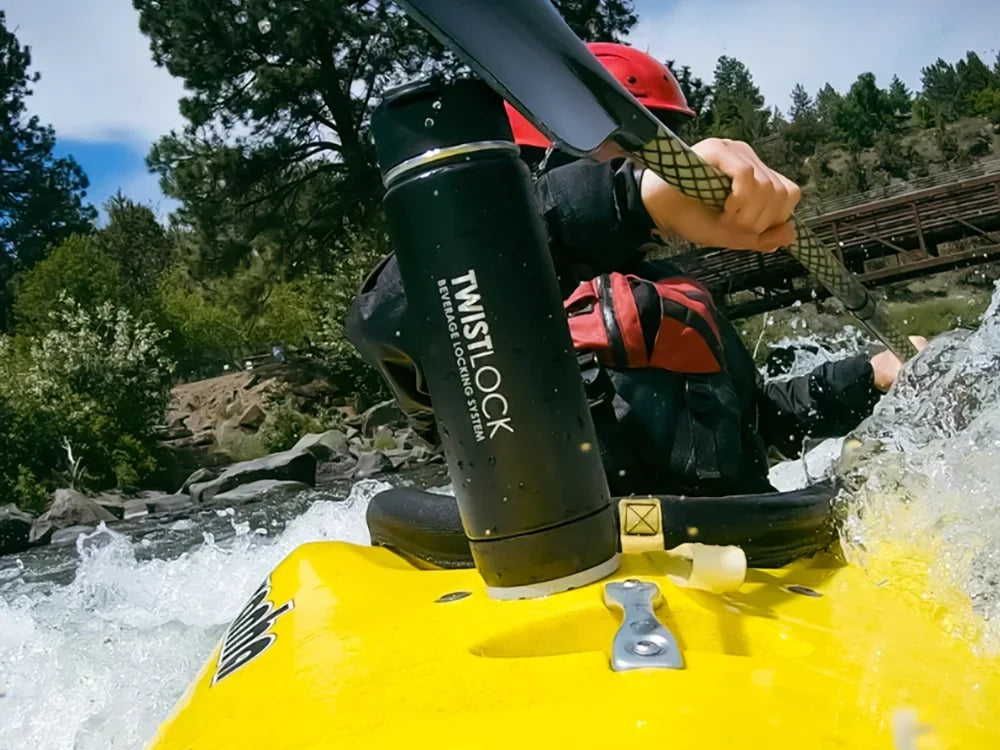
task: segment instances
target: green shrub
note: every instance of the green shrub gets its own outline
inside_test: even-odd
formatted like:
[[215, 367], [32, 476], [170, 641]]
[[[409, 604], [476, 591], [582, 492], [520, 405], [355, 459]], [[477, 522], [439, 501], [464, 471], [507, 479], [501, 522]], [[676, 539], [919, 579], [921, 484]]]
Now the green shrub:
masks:
[[269, 452], [288, 450], [305, 434], [323, 432], [343, 425], [341, 416], [333, 409], [320, 407], [313, 414], [303, 411], [301, 402], [286, 387], [272, 394], [267, 409], [267, 415], [256, 436]]
[[377, 225], [352, 233], [344, 238], [343, 260], [335, 278], [330, 278], [322, 296], [323, 302], [317, 346], [333, 371], [341, 377], [345, 385], [361, 395], [365, 402], [373, 403], [388, 397], [388, 392], [377, 371], [365, 363], [347, 337], [346, 330], [347, 313], [363, 282], [377, 264], [389, 251], [388, 239], [383, 228]]
[[108, 301], [117, 306], [129, 306], [129, 294], [122, 280], [119, 266], [103, 252], [92, 237], [73, 235], [53, 250], [50, 255], [21, 277], [16, 289], [14, 311], [18, 331], [30, 335], [44, 334], [56, 325], [52, 314], [56, 309], [60, 295], [67, 295], [89, 310]]
[[158, 347], [165, 335], [127, 310], [104, 302], [91, 313], [72, 300], [63, 296], [53, 316], [56, 327], [31, 342], [29, 360], [20, 375], [18, 398], [22, 409], [54, 427], [81, 457], [86, 469], [98, 483], [134, 484], [154, 468], [152, 427], [161, 421], [168, 401], [171, 365]]
[[169, 332], [164, 346], [177, 363], [179, 373], [184, 376], [206, 371], [214, 374], [222, 365], [237, 362], [241, 352], [246, 346], [245, 325], [238, 310], [232, 305], [227, 295], [201, 287], [188, 276], [186, 269], [176, 265], [160, 278], [157, 297], [158, 316], [161, 326]]
[[149, 442], [137, 438], [128, 434], [120, 436], [117, 446], [111, 452], [112, 468], [117, 488], [124, 490], [137, 489], [142, 479], [153, 474], [157, 468], [157, 462], [150, 448]]
[[44, 480], [52, 475], [60, 459], [60, 454], [57, 431], [51, 420], [42, 415], [17, 407], [6, 394], [0, 392], [0, 505], [12, 501], [24, 510], [38, 514], [44, 509], [51, 483]]
[[1000, 89], [994, 87], [990, 87], [976, 93], [972, 97], [972, 103], [974, 111], [978, 114], [986, 118], [992, 123], [996, 125], [1000, 124]]
[[21, 509], [37, 515], [46, 510], [50, 494], [44, 483], [38, 479], [31, 470], [23, 466], [18, 466], [16, 480], [13, 487], [13, 498], [16, 505]]

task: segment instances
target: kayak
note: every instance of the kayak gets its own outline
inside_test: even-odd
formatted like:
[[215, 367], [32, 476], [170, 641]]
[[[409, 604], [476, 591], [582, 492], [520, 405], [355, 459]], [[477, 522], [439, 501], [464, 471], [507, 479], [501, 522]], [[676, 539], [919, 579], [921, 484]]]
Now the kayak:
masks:
[[[605, 579], [545, 598], [510, 601], [492, 600], [475, 568], [434, 566], [405, 551], [335, 542], [306, 543], [288, 556], [252, 596], [148, 747], [154, 750], [188, 750], [259, 747], [278, 748], [591, 747], [633, 743], [710, 748], [1000, 748], [1000, 659], [974, 652], [981, 624], [961, 590], [931, 591], [927, 572], [933, 549], [880, 548], [862, 566], [846, 563], [838, 550], [814, 552], [776, 568], [749, 568], [737, 591], [714, 593], [686, 585], [692, 563], [677, 551], [662, 548], [672, 529], [630, 530], [624, 521], [646, 498], [620, 500], [621, 548], [619, 570]], [[669, 503], [662, 503], [652, 522], [670, 524]]]

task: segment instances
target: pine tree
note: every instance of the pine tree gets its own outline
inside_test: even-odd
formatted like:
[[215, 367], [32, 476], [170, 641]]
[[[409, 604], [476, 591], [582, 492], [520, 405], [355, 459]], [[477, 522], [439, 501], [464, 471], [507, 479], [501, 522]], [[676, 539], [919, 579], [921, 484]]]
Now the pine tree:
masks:
[[814, 154], [818, 146], [825, 138], [827, 129], [821, 121], [816, 104], [801, 84], [797, 84], [791, 93], [792, 105], [790, 111], [791, 121], [782, 127], [780, 132], [787, 143], [790, 154], [792, 160], [801, 161]]
[[792, 104], [790, 111], [790, 116], [793, 122], [807, 118], [818, 117], [816, 106], [809, 94], [801, 84], [796, 84], [791, 94]]
[[894, 111], [902, 115], [907, 115], [911, 112], [913, 98], [911, 92], [898, 75], [894, 75], [891, 82], [888, 93], [889, 101]]
[[974, 113], [974, 99], [979, 93], [995, 87], [1000, 84], [1000, 80], [975, 52], [968, 51], [964, 60], [959, 60], [955, 67], [959, 85], [959, 102], [962, 114], [970, 115]]
[[815, 103], [817, 114], [821, 122], [829, 128], [832, 128], [837, 118], [837, 114], [843, 105], [843, 98], [828, 82], [816, 95]]
[[677, 79], [689, 108], [695, 112], [695, 117], [680, 128], [678, 135], [687, 142], [692, 143], [702, 139], [707, 135], [713, 120], [713, 113], [712, 88], [704, 83], [702, 79], [693, 75], [690, 66], [686, 65], [678, 67], [674, 60], [667, 60], [665, 64], [674, 74]]
[[53, 153], [55, 133], [51, 127], [42, 124], [37, 116], [28, 116], [26, 102], [31, 93], [30, 86], [39, 80], [39, 74], [30, 72], [31, 60], [29, 47], [20, 45], [14, 33], [7, 29], [5, 15], [0, 9], [0, 173], [4, 177], [0, 187], [0, 332], [8, 327], [13, 275], [29, 268], [42, 259], [53, 246], [76, 232], [90, 232], [96, 211], [83, 203], [88, 185], [86, 177], [73, 158], [56, 158]]
[[835, 118], [835, 125], [839, 135], [854, 149], [871, 147], [877, 134], [885, 130], [895, 131], [897, 124], [894, 111], [887, 92], [879, 88], [873, 73], [863, 73], [858, 77], [843, 100], [843, 106]]
[[768, 134], [770, 130], [771, 111], [765, 107], [764, 98], [755, 84], [747, 67], [741, 61], [723, 55], [717, 62], [713, 86], [714, 118], [712, 129], [714, 135], [742, 140], [752, 143]]
[[127, 198], [120, 191], [107, 201], [105, 207], [108, 217], [108, 223], [98, 234], [98, 245], [122, 270], [124, 280], [137, 296], [151, 295], [158, 278], [170, 262], [173, 249], [162, 226], [158, 222], [152, 210]]
[[944, 120], [949, 121], [956, 119], [963, 111], [959, 77], [954, 66], [946, 62], [941, 57], [936, 62], [922, 69], [922, 97]]

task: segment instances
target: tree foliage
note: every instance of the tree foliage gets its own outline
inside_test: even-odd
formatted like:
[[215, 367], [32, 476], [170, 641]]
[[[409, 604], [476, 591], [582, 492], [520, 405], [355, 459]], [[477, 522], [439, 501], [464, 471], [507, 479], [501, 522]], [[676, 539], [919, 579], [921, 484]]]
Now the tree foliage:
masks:
[[752, 143], [770, 133], [771, 111], [765, 107], [765, 102], [748, 69], [741, 61], [723, 55], [719, 59], [715, 69], [713, 85], [713, 119], [710, 132], [717, 136], [742, 140]]
[[790, 154], [793, 159], [802, 161], [814, 154], [817, 148], [827, 137], [828, 127], [820, 118], [819, 110], [816, 103], [801, 84], [797, 84], [791, 93], [792, 105], [789, 113], [791, 118], [783, 130], [783, 137], [787, 141]]
[[893, 75], [888, 92], [888, 100], [894, 112], [900, 115], [907, 115], [911, 112], [913, 100], [912, 93], [898, 75]]
[[895, 131], [897, 123], [894, 108], [888, 92], [878, 86], [875, 77], [872, 73], [864, 73], [858, 76], [834, 113], [834, 124], [837, 135], [853, 150], [873, 146], [876, 135], [884, 131]]
[[688, 142], [695, 142], [705, 137], [711, 128], [714, 109], [712, 87], [704, 83], [702, 79], [693, 74], [689, 65], [678, 66], [674, 60], [667, 60], [665, 64], [674, 74], [680, 86], [688, 106], [695, 114], [695, 118], [682, 126], [678, 134], [682, 138]]
[[93, 236], [74, 235], [59, 245], [43, 260], [20, 277], [14, 301], [14, 313], [17, 329], [21, 333], [32, 335], [46, 333], [58, 324], [52, 315], [58, 308], [60, 295], [68, 295], [89, 310], [107, 302], [126, 307], [130, 301], [119, 265], [104, 253]]
[[[161, 139], [150, 153], [149, 164], [161, 175], [164, 192], [183, 201], [180, 219], [197, 230], [212, 269], [231, 271], [262, 242], [275, 248], [284, 267], [334, 269], [340, 260], [329, 252], [340, 232], [366, 224], [381, 188], [369, 135], [369, 114], [387, 87], [418, 74], [456, 70], [461, 66], [394, 4], [381, 0], [319, 0], [308, 3], [275, 3], [270, 0], [231, 0], [227, 2], [132, 0], [140, 13], [140, 28], [149, 37], [155, 62], [183, 80], [189, 93], [180, 103], [187, 125]], [[575, 31], [586, 38], [613, 39], [630, 28], [636, 21], [630, 0], [561, 0], [557, 5]]]
[[132, 201], [119, 191], [107, 201], [105, 208], [108, 218], [108, 224], [97, 233], [97, 243], [107, 257], [121, 269], [122, 277], [135, 295], [139, 296], [151, 294], [159, 277], [170, 264], [174, 250], [174, 245], [150, 208]]
[[94, 208], [84, 204], [88, 180], [72, 157], [56, 158], [53, 154], [55, 131], [27, 113], [27, 99], [32, 94], [31, 85], [39, 80], [39, 74], [30, 72], [31, 57], [29, 48], [20, 44], [13, 32], [7, 29], [5, 14], [0, 9], [0, 176], [0, 331], [9, 327], [9, 311], [12, 277], [20, 270], [29, 268], [43, 257], [50, 247], [75, 232], [88, 232], [96, 215]]

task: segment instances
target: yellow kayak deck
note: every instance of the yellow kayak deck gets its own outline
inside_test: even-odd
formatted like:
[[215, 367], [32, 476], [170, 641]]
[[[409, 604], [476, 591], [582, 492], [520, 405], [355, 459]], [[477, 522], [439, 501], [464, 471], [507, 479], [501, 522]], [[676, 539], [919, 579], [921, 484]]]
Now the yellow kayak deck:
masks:
[[[927, 598], [926, 561], [899, 550], [864, 570], [825, 554], [775, 570], [750, 570], [739, 593], [716, 595], [673, 585], [666, 575], [680, 570], [681, 561], [665, 551], [623, 555], [620, 571], [605, 581], [544, 599], [504, 602], [488, 599], [477, 571], [419, 570], [388, 550], [324, 541], [301, 546], [278, 567], [219, 645], [149, 747], [158, 750], [221, 750], [225, 748], [490, 748], [665, 747], [890, 750], [1000, 748], [1000, 659], [976, 656], [972, 648], [978, 623], [959, 591], [947, 602]], [[623, 615], [603, 602], [606, 582], [631, 578], [656, 583], [664, 599], [656, 617], [674, 633], [683, 656], [685, 668], [616, 672], [610, 668], [611, 645]]]

